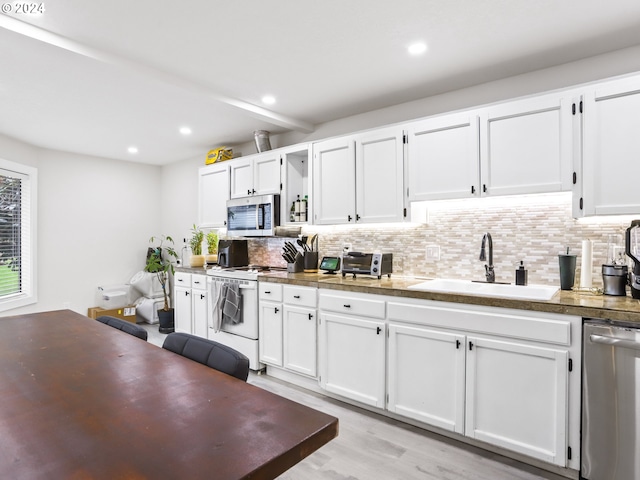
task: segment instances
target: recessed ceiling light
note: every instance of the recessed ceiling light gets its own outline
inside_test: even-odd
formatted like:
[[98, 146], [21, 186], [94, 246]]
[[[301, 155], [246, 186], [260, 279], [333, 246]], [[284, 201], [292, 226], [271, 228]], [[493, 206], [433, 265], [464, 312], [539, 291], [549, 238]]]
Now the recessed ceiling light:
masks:
[[184, 126], [180, 128], [179, 131], [182, 135], [190, 135], [192, 132], [191, 128], [187, 127], [188, 126]]
[[427, 50], [427, 45], [422, 42], [418, 42], [413, 44], [408, 47], [408, 52], [412, 55], [419, 55], [423, 53]]
[[138, 148], [134, 146], [129, 146], [127, 150], [130, 154], [134, 154], [138, 153]]
[[276, 101], [275, 97], [271, 95], [266, 95], [262, 97], [262, 101], [264, 104], [271, 105], [275, 103]]

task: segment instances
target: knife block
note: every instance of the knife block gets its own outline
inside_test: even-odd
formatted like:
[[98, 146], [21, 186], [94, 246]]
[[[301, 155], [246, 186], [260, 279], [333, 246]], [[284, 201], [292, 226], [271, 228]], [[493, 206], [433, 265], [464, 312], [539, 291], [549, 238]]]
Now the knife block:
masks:
[[290, 273], [296, 273], [303, 272], [304, 268], [304, 258], [302, 254], [298, 253], [295, 258], [295, 262], [293, 263], [287, 263], [287, 272]]

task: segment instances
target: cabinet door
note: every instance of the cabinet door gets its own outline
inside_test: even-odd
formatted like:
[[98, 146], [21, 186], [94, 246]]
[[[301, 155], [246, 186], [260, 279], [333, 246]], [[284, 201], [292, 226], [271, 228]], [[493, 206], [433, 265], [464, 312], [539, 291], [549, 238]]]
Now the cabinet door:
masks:
[[321, 368], [320, 375], [320, 386], [328, 391], [374, 407], [385, 408], [385, 322], [367, 320], [363, 318], [321, 313], [320, 326], [320, 348], [319, 359]]
[[230, 194], [231, 198], [236, 198], [245, 197], [254, 193], [253, 162], [252, 158], [241, 159], [243, 158], [231, 161], [230, 170]]
[[253, 175], [253, 194], [257, 195], [274, 194], [279, 194], [281, 182], [280, 154], [269, 153], [267, 154], [258, 156], [254, 158]]
[[514, 101], [488, 108], [481, 116], [481, 187], [483, 195], [503, 195], [570, 191], [572, 183], [572, 128], [571, 99], [553, 95], [519, 101]]
[[208, 336], [208, 316], [207, 318], [208, 311], [207, 304], [208, 300], [207, 298], [208, 292], [205, 290], [192, 289], [191, 293], [192, 301], [193, 334], [205, 338]]
[[313, 149], [314, 219], [315, 224], [342, 224], [355, 223], [355, 150], [353, 138], [349, 137], [321, 142], [314, 144]]
[[262, 362], [277, 366], [283, 366], [283, 319], [282, 306], [280, 303], [264, 302], [260, 302], [259, 307], [259, 357]]
[[479, 158], [479, 120], [476, 114], [467, 113], [456, 115], [450, 115], [413, 123], [408, 128], [408, 149], [407, 174], [409, 194], [407, 199], [414, 201], [435, 200], [479, 196], [480, 167]]
[[284, 305], [283, 312], [284, 343], [283, 347], [284, 359], [284, 367], [293, 371], [314, 377], [316, 376], [317, 331], [316, 320], [316, 309], [294, 307]]
[[389, 370], [388, 375], [389, 401], [388, 410], [401, 415], [457, 433], [464, 433], [465, 346], [465, 336], [431, 329], [390, 324], [389, 329]]
[[226, 201], [230, 198], [229, 183], [229, 165], [225, 164], [215, 164], [204, 167], [199, 170], [199, 225], [202, 227], [221, 227], [226, 225]]
[[640, 210], [640, 199], [637, 193], [640, 174], [640, 77], [634, 78], [607, 84], [585, 93], [583, 118], [584, 122], [583, 183], [585, 215], [638, 214]]
[[466, 412], [465, 435], [561, 466], [566, 466], [567, 431], [568, 351], [558, 350], [484, 338], [467, 337]]
[[404, 204], [403, 197], [404, 173], [403, 132], [400, 128], [390, 128], [356, 136], [356, 221], [360, 223], [368, 223], [395, 222], [402, 221]]
[[176, 286], [174, 290], [175, 294], [174, 303], [174, 328], [176, 332], [192, 333], [192, 303], [191, 288], [182, 287]]

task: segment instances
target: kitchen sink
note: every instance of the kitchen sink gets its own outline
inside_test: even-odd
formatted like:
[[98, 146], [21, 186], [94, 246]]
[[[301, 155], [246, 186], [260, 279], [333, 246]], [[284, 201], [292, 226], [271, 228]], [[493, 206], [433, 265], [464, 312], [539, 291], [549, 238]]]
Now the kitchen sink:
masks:
[[475, 282], [467, 280], [449, 279], [434, 279], [407, 287], [411, 289], [456, 294], [463, 294], [485, 296], [532, 300], [550, 300], [558, 290], [559, 287], [543, 285], [529, 285], [525, 286], [509, 284]]

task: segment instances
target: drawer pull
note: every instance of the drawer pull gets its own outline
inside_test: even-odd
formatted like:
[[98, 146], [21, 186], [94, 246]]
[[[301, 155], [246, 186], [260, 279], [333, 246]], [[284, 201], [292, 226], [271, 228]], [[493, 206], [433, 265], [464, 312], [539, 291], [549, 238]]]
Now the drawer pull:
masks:
[[267, 294], [271, 294], [271, 291], [266, 291], [263, 293]]
[[300, 299], [300, 295], [294, 295], [293, 298], [298, 299]]
[[345, 307], [343, 308], [351, 308], [351, 305], [347, 304], [342, 305]]

